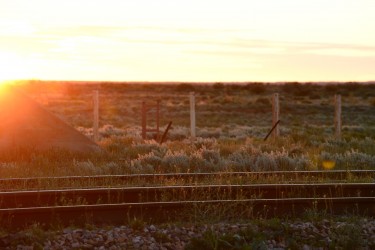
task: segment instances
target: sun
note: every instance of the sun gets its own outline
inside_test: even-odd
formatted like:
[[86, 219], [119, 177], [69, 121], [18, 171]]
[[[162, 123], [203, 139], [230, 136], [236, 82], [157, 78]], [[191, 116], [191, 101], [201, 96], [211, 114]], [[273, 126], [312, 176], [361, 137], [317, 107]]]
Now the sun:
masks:
[[0, 83], [3, 83], [12, 80], [24, 79], [32, 77], [31, 73], [31, 66], [27, 59], [23, 58], [17, 54], [3, 51], [0, 51]]

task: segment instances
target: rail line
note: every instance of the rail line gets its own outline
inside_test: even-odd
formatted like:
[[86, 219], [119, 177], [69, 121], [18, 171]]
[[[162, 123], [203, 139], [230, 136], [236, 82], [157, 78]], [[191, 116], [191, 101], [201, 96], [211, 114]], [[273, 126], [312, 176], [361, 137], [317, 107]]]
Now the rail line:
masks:
[[141, 218], [145, 221], [152, 221], [159, 222], [172, 221], [186, 217], [193, 219], [195, 215], [209, 211], [214, 212], [222, 208], [228, 212], [228, 207], [238, 216], [253, 218], [255, 216], [267, 217], [278, 216], [293, 216], [298, 215], [309, 209], [316, 211], [324, 211], [335, 214], [346, 213], [363, 214], [373, 216], [375, 213], [375, 197], [342, 197], [338, 198], [305, 198], [271, 199], [226, 200], [183, 201], [167, 202], [135, 203], [107, 204], [65, 206], [35, 207], [4, 209], [0, 209], [0, 217], [3, 218], [2, 226], [9, 226], [14, 228], [23, 226], [28, 223], [40, 223], [48, 225], [56, 223], [59, 225], [64, 225], [74, 221], [75, 224], [94, 223], [113, 223], [117, 224], [128, 222], [132, 219], [137, 218]]
[[[306, 209], [321, 210], [331, 213], [351, 213], [375, 216], [375, 184], [373, 180], [375, 171], [369, 170], [356, 170], [354, 171], [311, 171], [295, 172], [288, 171], [266, 172], [196, 173], [160, 174], [136, 175], [84, 176], [0, 179], [0, 186], [23, 184], [27, 187], [34, 186], [38, 188], [42, 182], [59, 181], [66, 182], [79, 180], [88, 182], [93, 181], [102, 182], [103, 186], [113, 183], [113, 178], [117, 178], [124, 186], [65, 188], [48, 189], [32, 190], [12, 190], [0, 191], [0, 220], [2, 225], [17, 227], [34, 222], [51, 224], [54, 220], [62, 224], [69, 222], [79, 223], [121, 223], [136, 217], [149, 220], [162, 221], [181, 219], [185, 216], [210, 213], [214, 214], [218, 211], [223, 211], [231, 213], [235, 216], [278, 216], [297, 215], [303, 213]], [[298, 182], [302, 178], [309, 179], [312, 183], [276, 183], [272, 184], [252, 182], [243, 184], [205, 184], [199, 181], [203, 179], [210, 181], [219, 178], [227, 179], [234, 176], [241, 178], [259, 179], [276, 177], [282, 180], [288, 180]], [[194, 180], [182, 185], [168, 185], [157, 183], [162, 179], [174, 179], [181, 178]], [[353, 178], [370, 178], [368, 183], [359, 183], [349, 182]], [[333, 182], [322, 183], [314, 182], [315, 178], [323, 178]], [[147, 181], [147, 186], [138, 186], [143, 184], [137, 180], [143, 180]], [[134, 182], [127, 186], [132, 179]]]
[[321, 183], [317, 184], [263, 184], [241, 185], [206, 185], [172, 186], [138, 187], [111, 188], [77, 189], [50, 190], [30, 191], [20, 191], [0, 192], [0, 208], [34, 207], [41, 206], [67, 205], [72, 204], [127, 203], [170, 201], [183, 201], [205, 199], [215, 200], [228, 199], [254, 199], [258, 198], [269, 199], [276, 199], [302, 197], [306, 198], [339, 197], [375, 197], [375, 183]]
[[112, 184], [121, 184], [123, 185], [134, 182], [143, 182], [146, 184], [153, 184], [173, 180], [180, 180], [196, 182], [213, 179], [239, 178], [253, 180], [253, 181], [271, 179], [279, 180], [279, 182], [313, 182], [323, 178], [332, 182], [337, 181], [349, 180], [355, 178], [370, 178], [372, 182], [375, 178], [375, 170], [343, 170], [317, 171], [276, 171], [254, 172], [225, 172], [203, 173], [176, 173], [154, 174], [110, 175], [80, 176], [46, 177], [24, 178], [4, 178], [0, 179], [0, 190], [8, 190], [20, 188], [31, 189], [37, 189], [52, 183], [56, 186], [64, 186], [68, 187], [73, 185], [74, 183], [78, 183], [83, 186], [90, 185], [94, 183], [96, 187], [105, 186]]

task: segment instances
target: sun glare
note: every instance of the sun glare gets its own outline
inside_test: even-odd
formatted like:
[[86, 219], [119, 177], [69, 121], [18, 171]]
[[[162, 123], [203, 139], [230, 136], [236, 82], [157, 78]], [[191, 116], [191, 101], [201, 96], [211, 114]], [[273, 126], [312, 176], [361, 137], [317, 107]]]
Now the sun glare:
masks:
[[2, 83], [6, 81], [13, 80], [21, 79], [30, 78], [32, 77], [31, 72], [31, 67], [28, 61], [25, 59], [13, 53], [3, 52], [0, 51], [0, 82]]

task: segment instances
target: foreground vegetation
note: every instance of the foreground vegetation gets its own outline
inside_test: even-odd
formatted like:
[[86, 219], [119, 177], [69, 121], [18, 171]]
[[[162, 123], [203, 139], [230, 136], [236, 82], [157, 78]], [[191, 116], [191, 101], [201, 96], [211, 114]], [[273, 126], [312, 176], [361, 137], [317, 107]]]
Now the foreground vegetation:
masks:
[[54, 150], [42, 153], [32, 152], [25, 150], [10, 153], [4, 152], [1, 156], [2, 161], [0, 171], [2, 178], [15, 177], [84, 175], [147, 173], [183, 172], [247, 171], [298, 170], [313, 170], [324, 169], [325, 161], [335, 161], [334, 169], [375, 169], [375, 141], [369, 138], [344, 141], [328, 140], [324, 142], [312, 141], [305, 143], [288, 138], [283, 138], [276, 141], [265, 142], [257, 139], [217, 139], [213, 138], [197, 139], [193, 143], [189, 140], [177, 141], [170, 141], [161, 145], [153, 140], [145, 141], [138, 138], [123, 136], [114, 136], [116, 137], [103, 139], [99, 144], [106, 150], [102, 153], [90, 154], [75, 154]]
[[[15, 83], [17, 87], [49, 110], [86, 135], [92, 138], [92, 91], [98, 88], [100, 92], [100, 137], [98, 144], [105, 150], [101, 153], [80, 155], [54, 150], [42, 153], [20, 148], [17, 152], [0, 152], [0, 173], [3, 178], [16, 177], [80, 175], [181, 172], [299, 170], [334, 169], [375, 169], [375, 89], [373, 84], [359, 84], [353, 83], [324, 85], [292, 83], [278, 85], [272, 84], [252, 83], [239, 85], [218, 83], [211, 85], [189, 84], [183, 83], [177, 84], [93, 83], [89, 84], [32, 81]], [[152, 102], [161, 99], [161, 132], [165, 129], [169, 120], [174, 123], [168, 135], [167, 142], [161, 145], [151, 137], [143, 141], [140, 135], [141, 101]], [[281, 124], [280, 122], [281, 135], [279, 139], [263, 141], [271, 126], [271, 95], [276, 92], [280, 93]], [[333, 137], [333, 94], [341, 94], [343, 106], [343, 135], [340, 141]], [[197, 138], [194, 142], [189, 139], [189, 99], [187, 94], [193, 90], [196, 94]]]
[[[243, 171], [346, 169], [375, 169], [375, 86], [352, 83], [323, 85], [291, 83], [281, 85], [253, 83], [239, 85], [218, 83], [207, 85], [180, 83], [176, 84], [126, 83], [121, 84], [103, 83], [70, 83], [32, 81], [16, 83], [17, 87], [50, 111], [86, 135], [92, 138], [92, 91], [98, 88], [100, 92], [100, 138], [98, 142], [104, 152], [92, 154], [75, 154], [59, 150], [40, 152], [21, 148], [16, 151], [0, 152], [0, 174], [2, 178], [20, 177], [123, 174], [142, 173]], [[290, 249], [300, 249], [305, 245], [330, 249], [357, 249], [374, 247], [373, 238], [363, 241], [363, 225], [372, 219], [359, 218], [354, 215], [344, 218], [321, 216], [313, 211], [307, 213], [306, 218], [270, 219], [255, 218], [252, 225], [235, 232], [208, 230], [188, 242], [187, 249], [227, 249], [265, 249], [270, 240], [283, 244]], [[165, 143], [161, 144], [150, 135], [146, 141], [141, 138], [141, 101], [153, 103], [161, 99], [161, 132], [165, 129], [168, 122], [174, 123]], [[19, 234], [13, 244], [33, 244], [36, 249], [43, 246], [43, 242], [57, 235], [61, 228], [57, 225], [57, 232], [44, 231], [43, 226], [35, 225]], [[281, 137], [276, 140], [262, 140], [271, 128], [271, 94], [280, 93], [281, 124]], [[341, 141], [333, 137], [333, 94], [341, 94], [343, 105], [343, 135]], [[302, 220], [318, 228], [333, 225], [329, 240], [309, 231], [314, 237], [301, 235], [296, 238], [296, 230], [291, 224], [297, 224]], [[196, 93], [197, 139], [193, 141], [189, 139], [189, 99], [187, 94], [192, 91]], [[225, 217], [212, 213], [215, 218], [202, 214], [202, 221], [196, 216], [192, 223], [200, 225], [225, 221]], [[130, 226], [142, 231], [145, 224], [136, 220]], [[162, 232], [155, 236], [161, 242], [170, 240]], [[2, 239], [9, 239], [8, 232], [2, 232]], [[174, 180], [166, 184], [179, 184], [179, 180]], [[270, 183], [279, 180], [263, 180]], [[225, 180], [235, 183], [239, 180]]]

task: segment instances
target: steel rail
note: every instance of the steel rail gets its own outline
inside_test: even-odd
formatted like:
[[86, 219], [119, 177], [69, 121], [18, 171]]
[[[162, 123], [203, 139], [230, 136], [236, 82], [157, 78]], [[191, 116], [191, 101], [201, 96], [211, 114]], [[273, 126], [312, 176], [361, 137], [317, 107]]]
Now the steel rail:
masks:
[[336, 197], [332, 198], [295, 198], [273, 199], [255, 199], [233, 200], [210, 200], [188, 201], [162, 202], [130, 203], [64, 206], [40, 207], [16, 208], [0, 209], [0, 218], [3, 218], [3, 226], [18, 227], [30, 223], [45, 223], [48, 225], [53, 225], [53, 223], [63, 224], [67, 224], [73, 221], [77, 224], [84, 223], [116, 223], [120, 224], [135, 218], [140, 218], [145, 221], [170, 221], [178, 219], [184, 219], [184, 214], [199, 214], [203, 207], [205, 212], [209, 208], [213, 212], [221, 208], [229, 207], [236, 214], [241, 214], [250, 218], [256, 216], [268, 217], [279, 216], [295, 216], [304, 212], [308, 209], [315, 211], [324, 211], [331, 214], [353, 213], [371, 216], [375, 216], [375, 197]]
[[375, 170], [329, 170], [324, 171], [316, 170], [310, 171], [274, 171], [252, 172], [225, 172], [203, 173], [176, 173], [154, 174], [142, 174], [120, 175], [105, 175], [83, 176], [73, 176], [51, 177], [18, 178], [0, 178], [0, 189], [5, 186], [16, 186], [23, 185], [32, 187], [40, 185], [43, 183], [49, 183], [53, 182], [57, 184], [67, 182], [99, 182], [106, 183], [109, 181], [132, 181], [143, 180], [151, 183], [157, 181], [169, 179], [184, 179], [201, 180], [207, 178], [216, 178], [220, 177], [224, 178], [231, 177], [240, 177], [260, 179], [275, 177], [285, 180], [289, 180], [297, 178], [325, 178], [337, 180], [342, 180], [351, 177], [370, 177], [375, 178]]
[[178, 186], [129, 187], [113, 188], [95, 188], [65, 189], [30, 191], [14, 191], [0, 192], [0, 208], [7, 208], [47, 206], [61, 204], [75, 204], [79, 203], [84, 204], [111, 203], [115, 202], [120, 203], [155, 202], [165, 200], [183, 200], [212, 199], [219, 200], [225, 198], [235, 199], [266, 198], [270, 199], [294, 197], [314, 198], [319, 197], [375, 197], [375, 183], [319, 183], [315, 184], [264, 184], [230, 185], [200, 185]]

